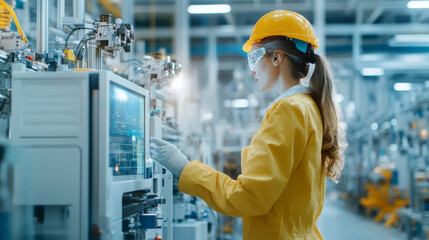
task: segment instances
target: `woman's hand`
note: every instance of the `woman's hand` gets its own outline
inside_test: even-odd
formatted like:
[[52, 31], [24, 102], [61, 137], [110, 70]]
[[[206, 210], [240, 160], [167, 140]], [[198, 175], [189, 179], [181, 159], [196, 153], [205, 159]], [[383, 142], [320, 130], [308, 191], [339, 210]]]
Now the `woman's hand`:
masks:
[[170, 171], [179, 178], [184, 168], [189, 161], [187, 159], [180, 151], [177, 147], [166, 141], [156, 138], [151, 138], [150, 143], [150, 157], [158, 162]]

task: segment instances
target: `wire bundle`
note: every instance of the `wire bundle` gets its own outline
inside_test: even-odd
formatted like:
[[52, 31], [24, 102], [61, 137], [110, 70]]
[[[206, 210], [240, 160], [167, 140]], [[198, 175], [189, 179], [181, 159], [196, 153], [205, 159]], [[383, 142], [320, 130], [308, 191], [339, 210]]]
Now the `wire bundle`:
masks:
[[75, 56], [76, 54], [76, 60], [81, 60], [83, 56], [81, 56], [83, 52], [84, 48], [84, 47], [87, 43], [87, 42], [96, 38], [95, 36], [95, 32], [93, 31], [86, 33], [82, 39], [79, 43], [76, 49]]

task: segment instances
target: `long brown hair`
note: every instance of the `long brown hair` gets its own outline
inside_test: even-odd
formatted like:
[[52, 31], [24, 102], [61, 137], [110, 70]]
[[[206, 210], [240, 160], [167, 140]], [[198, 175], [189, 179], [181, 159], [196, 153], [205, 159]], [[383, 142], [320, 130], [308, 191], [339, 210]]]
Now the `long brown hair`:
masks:
[[[344, 151], [347, 146], [347, 142], [345, 136], [345, 131], [339, 128], [338, 124], [342, 117], [340, 109], [336, 105], [333, 99], [333, 94], [335, 93], [334, 78], [330, 65], [326, 58], [322, 55], [314, 54], [312, 61], [315, 62], [315, 66], [314, 71], [309, 81], [309, 86], [310, 94], [317, 105], [321, 115], [323, 126], [323, 136], [321, 153], [322, 155], [322, 163], [325, 168], [326, 173], [326, 177], [337, 183], [342, 171], [344, 167]], [[261, 41], [262, 46], [265, 47], [269, 56], [277, 49], [283, 51], [290, 64], [292, 71], [292, 76], [297, 79], [305, 78], [308, 74], [309, 70], [309, 54], [298, 50], [294, 42], [282, 36], [275, 36], [266, 38]]]

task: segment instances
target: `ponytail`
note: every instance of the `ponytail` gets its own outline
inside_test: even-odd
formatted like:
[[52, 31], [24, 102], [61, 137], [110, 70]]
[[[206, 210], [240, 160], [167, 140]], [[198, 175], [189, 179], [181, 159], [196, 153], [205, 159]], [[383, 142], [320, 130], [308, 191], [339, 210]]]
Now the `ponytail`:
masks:
[[343, 152], [347, 145], [345, 138], [345, 132], [338, 127], [339, 118], [341, 119], [340, 109], [336, 107], [333, 98], [333, 94], [335, 91], [333, 83], [333, 75], [329, 63], [324, 56], [315, 54], [314, 56], [316, 61], [314, 71], [310, 79], [309, 84], [310, 94], [318, 106], [321, 115], [323, 126], [322, 157], [322, 163], [325, 168], [326, 176], [336, 183], [338, 183], [338, 179], [340, 178], [342, 170], [344, 167], [344, 157]]

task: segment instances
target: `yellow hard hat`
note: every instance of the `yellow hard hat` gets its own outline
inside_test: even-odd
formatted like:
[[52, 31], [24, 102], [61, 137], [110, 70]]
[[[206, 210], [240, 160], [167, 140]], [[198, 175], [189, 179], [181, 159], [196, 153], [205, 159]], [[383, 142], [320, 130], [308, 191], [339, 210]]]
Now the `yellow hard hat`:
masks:
[[316, 35], [312, 26], [306, 18], [299, 14], [291, 11], [283, 10], [276, 10], [266, 14], [258, 20], [254, 27], [252, 31], [249, 39], [243, 46], [243, 50], [250, 53], [252, 44], [259, 42], [263, 39], [267, 37], [274, 36], [284, 36], [295, 39], [301, 40], [308, 43], [312, 45], [314, 49], [318, 48], [319, 41]]

